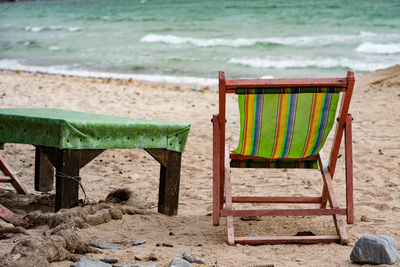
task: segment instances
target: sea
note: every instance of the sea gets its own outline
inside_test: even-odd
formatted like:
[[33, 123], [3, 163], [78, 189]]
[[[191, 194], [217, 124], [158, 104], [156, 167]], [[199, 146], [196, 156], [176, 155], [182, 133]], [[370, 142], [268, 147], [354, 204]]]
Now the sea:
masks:
[[194, 88], [217, 85], [217, 70], [225, 70], [229, 78], [344, 77], [347, 70], [354, 69], [357, 75], [400, 63], [400, 0], [228, 0], [55, 0], [47, 1], [0, 2], [0, 69], [25, 71], [78, 76], [124, 79], [131, 78], [142, 81], [173, 84], [189, 84]]

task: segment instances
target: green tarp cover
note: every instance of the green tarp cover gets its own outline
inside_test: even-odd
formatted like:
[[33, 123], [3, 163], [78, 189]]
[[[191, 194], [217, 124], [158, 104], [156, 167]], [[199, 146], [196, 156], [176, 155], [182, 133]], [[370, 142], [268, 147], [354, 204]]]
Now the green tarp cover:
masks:
[[0, 143], [21, 143], [52, 147], [63, 149], [109, 149], [132, 148], [160, 148], [183, 153], [190, 129], [190, 124], [184, 123], [140, 119], [94, 114], [64, 110], [40, 108], [38, 109], [28, 108], [21, 109], [0, 109]]

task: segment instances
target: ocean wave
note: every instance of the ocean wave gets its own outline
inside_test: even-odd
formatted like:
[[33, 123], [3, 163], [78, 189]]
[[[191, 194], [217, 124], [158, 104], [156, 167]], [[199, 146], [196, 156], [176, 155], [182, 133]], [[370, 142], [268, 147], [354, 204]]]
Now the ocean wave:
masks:
[[34, 27], [28, 26], [24, 28], [26, 32], [27, 31], [35, 32], [50, 31], [55, 31], [66, 30], [72, 32], [80, 31], [84, 28], [72, 26], [59, 26], [41, 27]]
[[103, 78], [108, 78], [128, 80], [128, 79], [132, 78], [139, 81], [156, 83], [180, 85], [199, 86], [215, 86], [219, 83], [217, 79], [199, 77], [183, 76], [162, 75], [154, 74], [137, 74], [119, 73], [95, 71], [71, 69], [69, 66], [62, 65], [50, 66], [38, 66], [21, 64], [18, 60], [8, 59], [0, 59], [0, 69], [15, 71], [24, 71], [36, 73], [44, 73], [58, 75], [63, 75], [80, 77]]
[[393, 54], [400, 53], [400, 44], [398, 43], [379, 44], [367, 42], [363, 43], [356, 48], [355, 51], [358, 52], [365, 53], [384, 54]]
[[48, 49], [52, 51], [56, 51], [62, 49], [58, 46], [50, 46]]
[[271, 45], [275, 44], [280, 45], [303, 46], [321, 46], [333, 44], [343, 44], [351, 42], [359, 42], [360, 39], [367, 38], [376, 37], [374, 33], [366, 32], [360, 32], [359, 34], [351, 35], [329, 35], [307, 36], [296, 36], [278, 37], [256, 38], [238, 38], [234, 39], [216, 38], [210, 38], [208, 39], [202, 38], [182, 37], [174, 35], [163, 35], [151, 33], [144, 36], [139, 40], [142, 42], [174, 44], [189, 44], [201, 47], [224, 46], [238, 47], [245, 46], [253, 46], [258, 44]]
[[389, 67], [394, 64], [359, 61], [351, 60], [345, 58], [341, 59], [331, 58], [318, 58], [314, 59], [298, 57], [298, 58], [294, 57], [290, 58], [233, 58], [229, 60], [229, 63], [237, 64], [251, 67], [256, 68], [288, 69], [295, 68], [319, 68], [323, 69], [336, 68], [348, 68], [353, 69], [359, 71], [372, 71], [383, 68]]

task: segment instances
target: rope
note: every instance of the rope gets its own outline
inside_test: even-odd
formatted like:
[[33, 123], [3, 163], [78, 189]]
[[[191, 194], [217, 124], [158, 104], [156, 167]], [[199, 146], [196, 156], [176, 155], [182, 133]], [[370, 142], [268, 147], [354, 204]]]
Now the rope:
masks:
[[[92, 201], [91, 203], [90, 198], [88, 198], [84, 188], [81, 182], [81, 177], [79, 176], [71, 176], [64, 173], [60, 171], [57, 171], [56, 174], [56, 176], [63, 178], [70, 179], [74, 181], [79, 184], [80, 187], [85, 196], [84, 199], [83, 206], [92, 204]], [[96, 202], [93, 199], [91, 200], [94, 202]]]

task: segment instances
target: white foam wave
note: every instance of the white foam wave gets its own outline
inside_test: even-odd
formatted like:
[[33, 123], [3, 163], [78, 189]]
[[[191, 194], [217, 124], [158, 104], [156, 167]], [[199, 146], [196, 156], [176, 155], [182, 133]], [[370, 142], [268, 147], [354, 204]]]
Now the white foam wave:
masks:
[[67, 27], [68, 31], [73, 32], [82, 30], [82, 28], [80, 27]]
[[62, 49], [58, 46], [50, 46], [48, 49], [52, 51], [56, 51]]
[[148, 34], [142, 37], [140, 41], [143, 42], [155, 43], [178, 44], [190, 44], [201, 47], [222, 46], [240, 47], [241, 46], [252, 46], [259, 43], [262, 44], [278, 44], [283, 45], [306, 46], [325, 45], [335, 43], [345, 43], [353, 40], [357, 40], [358, 35], [334, 35], [312, 36], [303, 36], [281, 37], [255, 38], [239, 38], [235, 39], [213, 38], [208, 39], [187, 37], [181, 37], [173, 35]]
[[365, 53], [384, 54], [391, 54], [400, 53], [400, 44], [398, 43], [379, 44], [367, 42], [363, 43], [356, 48], [355, 51], [358, 52]]
[[32, 27], [29, 26], [25, 27], [26, 32], [27, 31], [38, 32], [43, 30], [45, 28], [41, 27]]
[[278, 69], [301, 68], [306, 68], [313, 67], [325, 69], [328, 68], [348, 68], [360, 71], [373, 71], [379, 69], [388, 67], [393, 64], [380, 63], [350, 60], [345, 58], [316, 58], [314, 59], [298, 57], [293, 57], [291, 58], [233, 58], [229, 60], [229, 63], [243, 65], [255, 68], [269, 68]]
[[69, 66], [60, 65], [54, 66], [41, 66], [25, 65], [16, 60], [4, 59], [0, 59], [0, 69], [16, 71], [16, 70], [25, 71], [36, 73], [45, 73], [59, 75], [64, 75], [80, 77], [105, 78], [121, 79], [126, 80], [132, 78], [139, 81], [156, 83], [180, 85], [201, 86], [216, 86], [219, 80], [215, 79], [198, 77], [163, 75], [141, 74], [111, 73], [113, 72], [102, 72], [83, 70], [78, 70], [70, 69]]
[[41, 27], [34, 27], [28, 26], [24, 28], [27, 31], [36, 32], [47, 31], [45, 30], [55, 31], [64, 30], [64, 29], [68, 31], [73, 32], [82, 30], [82, 28], [81, 27], [67, 26], [59, 26]]

